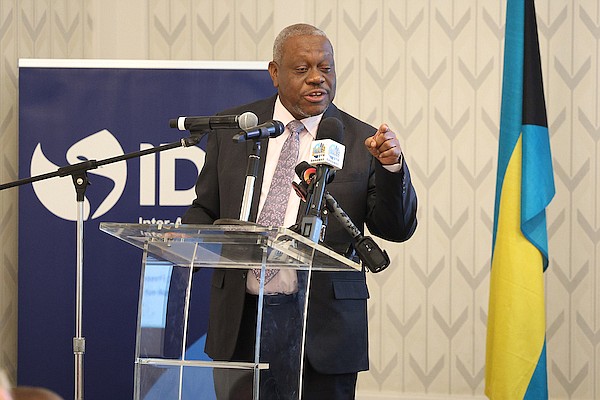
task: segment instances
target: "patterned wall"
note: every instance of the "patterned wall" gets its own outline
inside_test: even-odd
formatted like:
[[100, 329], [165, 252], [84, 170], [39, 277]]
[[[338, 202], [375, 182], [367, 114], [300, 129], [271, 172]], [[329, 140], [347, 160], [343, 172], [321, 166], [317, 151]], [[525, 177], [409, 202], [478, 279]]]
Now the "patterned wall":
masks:
[[[270, 60], [272, 39], [283, 26], [300, 21], [316, 24], [328, 33], [336, 49], [339, 106], [374, 125], [386, 120], [400, 135], [420, 199], [420, 225], [415, 237], [404, 245], [383, 243], [393, 259], [393, 266], [383, 274], [370, 276], [371, 371], [360, 376], [359, 389], [363, 398], [408, 398], [407, 393], [419, 393], [438, 398], [481, 396], [483, 389], [488, 286], [499, 117], [505, 1], [461, 0], [305, 0], [293, 2], [263, 0], [1, 0], [0, 13], [0, 182], [17, 179], [18, 113], [17, 58], [115, 58], [249, 60]], [[551, 397], [565, 399], [600, 399], [600, 148], [600, 4], [595, 0], [537, 1], [538, 20], [557, 192], [548, 212], [551, 264], [547, 274], [548, 373]], [[0, 365], [15, 379], [17, 334], [17, 190], [0, 192]]]

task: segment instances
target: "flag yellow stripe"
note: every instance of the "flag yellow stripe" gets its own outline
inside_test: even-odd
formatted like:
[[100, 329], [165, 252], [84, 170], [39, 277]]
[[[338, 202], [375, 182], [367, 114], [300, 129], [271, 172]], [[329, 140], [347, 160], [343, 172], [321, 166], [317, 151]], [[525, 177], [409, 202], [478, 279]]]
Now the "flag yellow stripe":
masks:
[[508, 164], [501, 191], [497, 231], [491, 270], [486, 362], [486, 395], [493, 400], [523, 399], [543, 348], [545, 337], [545, 319], [543, 269], [543, 260], [540, 251], [524, 237], [521, 231], [521, 200], [522, 136], [520, 136]]

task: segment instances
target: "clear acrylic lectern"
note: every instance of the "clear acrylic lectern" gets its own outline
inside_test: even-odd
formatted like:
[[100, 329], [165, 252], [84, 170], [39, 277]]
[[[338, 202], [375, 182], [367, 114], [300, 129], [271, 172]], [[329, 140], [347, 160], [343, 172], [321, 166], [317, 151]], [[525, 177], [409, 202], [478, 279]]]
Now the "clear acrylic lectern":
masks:
[[[101, 230], [143, 250], [138, 310], [135, 357], [134, 400], [216, 399], [215, 387], [220, 398], [258, 400], [261, 375], [269, 368], [268, 360], [261, 359], [261, 336], [268, 334], [261, 329], [269, 322], [263, 318], [263, 283], [266, 270], [272, 268], [291, 270], [298, 275], [297, 307], [299, 317], [293, 328], [297, 333], [294, 344], [279, 356], [290, 360], [294, 373], [290, 381], [293, 399], [300, 399], [301, 393], [304, 347], [304, 338], [311, 272], [320, 270], [337, 271], [360, 270], [360, 265], [285, 228], [262, 227], [257, 225], [171, 225], [112, 223], [100, 223]], [[208, 325], [208, 303], [212, 274], [226, 268], [260, 270], [256, 342], [253, 362], [227, 362], [211, 360], [204, 352], [205, 333]]]

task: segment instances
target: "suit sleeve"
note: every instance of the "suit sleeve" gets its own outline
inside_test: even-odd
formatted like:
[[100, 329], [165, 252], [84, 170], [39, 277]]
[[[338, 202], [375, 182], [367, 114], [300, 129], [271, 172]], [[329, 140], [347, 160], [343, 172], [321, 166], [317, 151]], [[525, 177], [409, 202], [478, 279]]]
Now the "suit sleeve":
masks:
[[389, 241], [400, 242], [407, 240], [412, 236], [416, 229], [417, 223], [417, 196], [411, 181], [410, 174], [405, 157], [401, 171], [395, 173], [387, 170], [373, 157], [372, 162], [372, 173], [369, 181], [368, 208], [366, 223], [370, 232], [377, 236]]

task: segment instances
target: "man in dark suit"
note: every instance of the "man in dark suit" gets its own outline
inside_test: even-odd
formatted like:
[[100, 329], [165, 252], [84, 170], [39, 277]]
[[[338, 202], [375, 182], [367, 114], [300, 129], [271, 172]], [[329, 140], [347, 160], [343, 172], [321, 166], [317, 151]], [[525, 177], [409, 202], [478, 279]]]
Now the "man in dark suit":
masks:
[[[318, 126], [322, 119], [332, 117], [340, 120], [344, 128], [343, 143], [346, 149], [344, 165], [327, 188], [361, 231], [366, 224], [371, 233], [387, 240], [401, 242], [411, 237], [416, 228], [416, 196], [398, 138], [384, 123], [377, 129], [338, 109], [333, 103], [336, 87], [336, 78], [332, 45], [324, 33], [311, 25], [297, 24], [284, 29], [275, 40], [273, 60], [269, 65], [269, 72], [278, 93], [273, 97], [225, 111], [221, 114], [240, 114], [247, 111], [254, 112], [262, 123], [271, 119], [279, 120], [285, 124], [294, 119], [302, 122], [305, 128], [300, 135], [298, 163], [308, 158], [310, 142], [315, 139]], [[364, 272], [314, 272], [312, 276], [306, 337], [304, 387], [304, 399], [353, 399], [358, 371], [368, 370], [368, 350], [366, 302], [369, 295]], [[206, 351], [215, 360], [237, 360], [251, 357], [253, 338], [252, 314], [256, 309], [256, 283], [252, 274], [245, 270], [224, 269], [213, 272]], [[197, 197], [183, 218], [183, 222], [206, 224], [221, 218], [239, 218], [246, 173], [245, 161], [252, 150], [252, 143], [234, 145], [231, 132], [209, 133], [204, 167], [199, 176], [196, 188]], [[250, 220], [260, 222], [262, 210], [269, 192], [279, 155], [286, 139], [290, 134], [287, 129], [281, 137], [264, 140], [261, 163]], [[329, 218], [324, 243], [341, 254], [347, 250], [350, 238], [339, 223]], [[296, 278], [279, 273], [269, 288], [265, 285], [265, 296], [292, 296], [297, 288]], [[289, 198], [283, 226], [292, 226], [296, 221], [300, 200], [293, 193]]]

